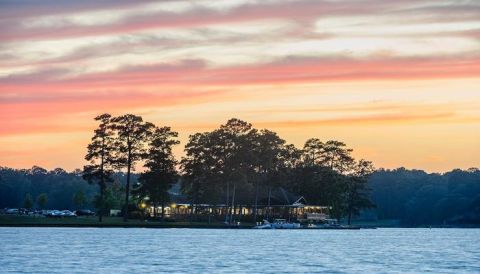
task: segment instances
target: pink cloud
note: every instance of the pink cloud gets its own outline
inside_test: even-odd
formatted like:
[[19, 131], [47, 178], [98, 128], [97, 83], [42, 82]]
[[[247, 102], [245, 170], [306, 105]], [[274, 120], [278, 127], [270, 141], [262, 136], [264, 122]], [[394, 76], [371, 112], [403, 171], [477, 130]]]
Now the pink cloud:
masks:
[[99, 90], [113, 90], [118, 89], [139, 91], [143, 88], [165, 89], [171, 87], [201, 87], [261, 84], [259, 85], [309, 83], [333, 81], [386, 80], [417, 79], [460, 78], [477, 77], [480, 73], [480, 58], [476, 56], [467, 57], [453, 56], [454, 57], [422, 58], [382, 58], [364, 59], [301, 57], [291, 57], [269, 63], [215, 68], [208, 68], [205, 63], [199, 60], [188, 60], [175, 64], [164, 64], [133, 66], [123, 67], [115, 71], [86, 74], [71, 78], [67, 78], [65, 70], [49, 70], [41, 71], [30, 74], [16, 75], [0, 78], [1, 104], [13, 99], [5, 95], [16, 96], [21, 100], [21, 95], [29, 94], [33, 95], [42, 92], [61, 94], [71, 92]]
[[4, 135], [55, 132], [59, 132], [80, 131], [85, 130], [86, 125], [78, 121], [73, 123], [68, 122], [69, 117], [81, 113], [89, 112], [98, 113], [99, 111], [116, 113], [139, 108], [195, 104], [215, 100], [223, 91], [194, 91], [190, 92], [182, 92], [155, 94], [128, 92], [122, 93], [117, 92], [100, 94], [96, 93], [73, 94], [44, 94], [41, 96], [33, 97], [28, 100], [11, 100], [7, 102], [0, 101], [1, 105], [0, 118], [3, 122], [0, 128], [0, 136]]
[[[288, 58], [269, 63], [221, 68], [209, 68], [202, 61], [188, 60], [175, 64], [163, 64], [123, 67], [116, 71], [82, 75], [75, 78], [65, 78], [63, 70], [55, 70], [17, 76], [0, 79], [0, 117], [4, 122], [0, 135], [29, 132], [48, 129], [37, 125], [31, 127], [27, 125], [37, 123], [42, 119], [83, 112], [94, 112], [100, 109], [111, 111], [153, 106], [169, 106], [173, 105], [205, 102], [221, 96], [233, 86], [254, 85], [292, 85], [304, 83], [317, 83], [331, 81], [388, 80], [392, 81], [416, 79], [434, 79], [476, 77], [480, 74], [480, 59], [474, 56], [470, 58], [453, 57], [437, 58], [395, 58], [359, 60], [342, 58], [338, 59], [326, 58]], [[385, 117], [390, 121], [397, 117]], [[330, 121], [338, 124], [346, 121]], [[370, 120], [379, 120], [374, 117]]]

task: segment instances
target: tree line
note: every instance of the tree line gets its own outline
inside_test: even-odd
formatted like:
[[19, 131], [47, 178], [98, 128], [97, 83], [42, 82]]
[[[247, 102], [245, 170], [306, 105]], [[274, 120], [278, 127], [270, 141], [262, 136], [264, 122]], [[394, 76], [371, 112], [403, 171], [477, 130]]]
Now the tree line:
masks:
[[[370, 210], [364, 211], [358, 218], [374, 220], [396, 220], [398, 225], [412, 226], [445, 224], [480, 224], [480, 170], [474, 168], [466, 170], [453, 170], [442, 174], [430, 173], [420, 170], [410, 170], [403, 168], [390, 170], [380, 169], [375, 171], [368, 179], [368, 188], [371, 189], [369, 198], [377, 206]], [[68, 172], [60, 168], [49, 170], [35, 166], [29, 169], [14, 169], [0, 166], [0, 208], [11, 207], [17, 208], [25, 206], [27, 196], [33, 208], [44, 209], [94, 209], [99, 187], [95, 184], [88, 184], [82, 177], [82, 170], [78, 169]], [[107, 188], [107, 201], [113, 209], [119, 209], [124, 204], [126, 173], [113, 173], [113, 181]], [[313, 183], [317, 180], [306, 173], [297, 178], [298, 184], [306, 184], [305, 189], [314, 187], [320, 189], [325, 185]], [[136, 172], [131, 175], [135, 186], [140, 174]], [[313, 190], [308, 190], [306, 197], [319, 196], [311, 194]], [[45, 197], [47, 202], [39, 202], [39, 197]], [[266, 198], [269, 192], [265, 190]]]
[[[311, 204], [331, 206], [331, 213], [334, 217], [350, 219], [364, 209], [372, 208], [374, 203], [378, 208], [373, 209], [379, 219], [400, 219], [404, 224], [441, 223], [456, 217], [462, 218], [464, 212], [476, 212], [476, 202], [480, 201], [480, 173], [476, 168], [466, 171], [456, 170], [443, 174], [428, 174], [422, 171], [400, 169], [375, 171], [369, 161], [354, 159], [350, 148], [341, 142], [332, 140], [323, 142], [315, 138], [309, 139], [301, 149], [289, 144], [276, 133], [266, 129], [257, 129], [247, 122], [233, 118], [212, 131], [197, 133], [190, 136], [185, 146], [185, 156], [177, 160], [172, 153], [173, 146], [178, 145], [178, 134], [169, 127], [159, 127], [151, 123], [143, 121], [142, 117], [130, 114], [114, 117], [108, 114], [102, 114], [94, 119], [99, 123], [87, 148], [86, 158], [88, 163], [84, 168], [69, 172], [59, 168], [49, 171], [39, 167], [20, 170], [0, 167], [0, 207], [17, 206], [36, 206], [40, 208], [77, 208], [94, 206], [97, 210], [100, 220], [109, 208], [122, 208], [126, 219], [129, 211], [142, 201], [156, 207], [163, 207], [170, 202], [168, 190], [175, 184], [180, 182], [182, 192], [192, 204], [192, 215], [197, 213], [196, 204], [224, 205], [228, 207], [227, 221], [234, 219], [235, 209], [247, 205], [253, 209], [256, 221], [258, 205], [267, 205], [267, 217], [269, 205], [281, 203], [273, 193], [280, 188], [302, 196]], [[143, 172], [135, 171], [143, 165]], [[468, 218], [475, 218], [475, 213]]]
[[[203, 203], [214, 205], [222, 204], [228, 207], [227, 221], [232, 220], [237, 208], [247, 205], [253, 206], [256, 221], [259, 198], [267, 195], [266, 204], [269, 211], [272, 200], [272, 190], [280, 187], [304, 196], [309, 203], [332, 206], [332, 215], [338, 218], [347, 216], [349, 221], [364, 208], [369, 208], [373, 206], [368, 198], [367, 179], [374, 170], [371, 162], [364, 160], [356, 161], [351, 155], [352, 149], [347, 148], [343, 142], [333, 141], [322, 142], [318, 139], [309, 139], [301, 150], [288, 143], [276, 133], [266, 129], [256, 129], [250, 123], [237, 119], [231, 119], [215, 130], [191, 135], [185, 147], [186, 156], [177, 161], [172, 152], [172, 148], [179, 143], [178, 134], [169, 127], [159, 127], [151, 123], [143, 121], [142, 117], [130, 114], [114, 117], [109, 114], [103, 114], [95, 118], [98, 123], [85, 157], [89, 164], [84, 167], [82, 177], [90, 183], [98, 184], [99, 190], [97, 205], [100, 221], [105, 210], [109, 207], [106, 197], [109, 184], [113, 181], [112, 176], [116, 171], [123, 171], [126, 175], [124, 202], [124, 220], [127, 221], [131, 194], [138, 200], [146, 201], [156, 208], [160, 205], [163, 213], [165, 204], [169, 202], [168, 189], [180, 179], [182, 192], [187, 195], [192, 205], [192, 214], [196, 213], [195, 205]], [[145, 171], [140, 174], [136, 185], [132, 190], [131, 173], [141, 162]]]
[[466, 170], [455, 169], [442, 174], [436, 173], [430, 173], [420, 170], [410, 170], [403, 168], [389, 170], [379, 169], [369, 178], [369, 186], [372, 190], [370, 196], [377, 206], [375, 211], [376, 217], [381, 220], [390, 219], [398, 219], [402, 225], [418, 226], [422, 225], [463, 224], [480, 225], [480, 171], [477, 167]]
[[[96, 195], [98, 191], [96, 186], [88, 184], [82, 177], [82, 170], [79, 169], [69, 172], [61, 168], [56, 168], [52, 170], [47, 170], [41, 167], [35, 166], [29, 169], [14, 169], [6, 167], [0, 167], [0, 208], [11, 207], [22, 207], [28, 209], [34, 208], [39, 209], [72, 209], [94, 208], [96, 203]], [[107, 191], [108, 203], [114, 208], [118, 207], [121, 203], [122, 192], [124, 183], [124, 175], [116, 172], [113, 176], [114, 180], [109, 186]], [[133, 176], [136, 180], [137, 175]]]

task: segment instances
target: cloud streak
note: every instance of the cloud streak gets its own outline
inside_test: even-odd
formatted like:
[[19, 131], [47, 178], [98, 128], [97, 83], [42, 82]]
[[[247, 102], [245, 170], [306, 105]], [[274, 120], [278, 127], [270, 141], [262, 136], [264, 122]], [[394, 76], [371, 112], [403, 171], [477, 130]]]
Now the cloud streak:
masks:
[[255, 20], [261, 20], [276, 19], [296, 17], [306, 19], [318, 16], [323, 14], [334, 15], [349, 14], [368, 11], [369, 7], [363, 4], [346, 3], [346, 4], [322, 1], [303, 0], [301, 1], [287, 1], [274, 3], [250, 4], [244, 4], [225, 11], [220, 11], [200, 6], [190, 9], [182, 13], [163, 11], [135, 13], [128, 15], [117, 21], [107, 24], [101, 24], [85, 26], [75, 24], [71, 22], [64, 22], [56, 26], [23, 28], [20, 24], [14, 24], [8, 27], [4, 27], [2, 33], [0, 33], [0, 40], [5, 41], [12, 41], [26, 39], [30, 40], [43, 39], [57, 39], [73, 37], [101, 35], [143, 31], [148, 29], [197, 27], [209, 25], [244, 22]]
[[25, 94], [45, 91], [64, 92], [70, 90], [91, 90], [117, 87], [138, 89], [143, 86], [148, 87], [193, 86], [202, 87], [238, 85], [259, 85], [294, 84], [345, 81], [374, 80], [381, 81], [427, 79], [462, 78], [477, 77], [480, 73], [480, 57], [474, 56], [467, 58], [463, 57], [429, 58], [376, 58], [366, 59], [299, 57], [289, 57], [269, 63], [219, 68], [209, 68], [203, 60], [185, 60], [175, 64], [160, 64], [122, 67], [114, 71], [86, 74], [73, 77], [69, 77], [69, 71], [61, 69], [44, 70], [28, 74], [12, 75], [0, 78], [0, 91], [4, 94]]
[[448, 112], [441, 112], [443, 113], [425, 114], [383, 114], [369, 115], [358, 117], [345, 117], [328, 119], [306, 120], [294, 120], [280, 121], [260, 122], [256, 123], [263, 127], [286, 127], [290, 128], [305, 127], [334, 126], [363, 125], [363, 126], [371, 124], [379, 124], [398, 125], [399, 123], [408, 124], [419, 122], [440, 122], [451, 121], [458, 122], [464, 120], [468, 121], [471, 119], [466, 119], [455, 117], [454, 113]]
[[[402, 1], [402, 3], [375, 0], [359, 1], [346, 1], [340, 2], [309, 0], [301, 0], [297, 1], [279, 1], [242, 4], [226, 10], [217, 10], [200, 5], [196, 5], [182, 13], [162, 10], [140, 12], [136, 11], [123, 16], [118, 20], [108, 23], [83, 25], [63, 19], [54, 25], [25, 27], [16, 20], [1, 28], [0, 41], [9, 41], [47, 39], [61, 39], [86, 36], [111, 35], [136, 32], [154, 29], [175, 28], [196, 28], [204, 26], [257, 21], [255, 20], [299, 19], [306, 21], [321, 17], [371, 15], [375, 15], [387, 13], [396, 13], [401, 15], [410, 14], [432, 14], [441, 19], [446, 14], [450, 15], [457, 14], [465, 18], [465, 14], [475, 14], [475, 11], [480, 10], [480, 6], [475, 4], [469, 4], [457, 6], [443, 5], [445, 6], [432, 5], [430, 1]], [[68, 4], [53, 7], [53, 11], [43, 7], [37, 7], [37, 13], [27, 6], [23, 11], [18, 12], [16, 16], [39, 16], [60, 13], [70, 13], [76, 9], [88, 11], [94, 7], [89, 4]], [[108, 2], [98, 5], [98, 9], [115, 8], [121, 8], [129, 5], [128, 1]], [[414, 6], [423, 3], [428, 5], [421, 7]], [[415, 5], [410, 8], [401, 8], [406, 5]]]

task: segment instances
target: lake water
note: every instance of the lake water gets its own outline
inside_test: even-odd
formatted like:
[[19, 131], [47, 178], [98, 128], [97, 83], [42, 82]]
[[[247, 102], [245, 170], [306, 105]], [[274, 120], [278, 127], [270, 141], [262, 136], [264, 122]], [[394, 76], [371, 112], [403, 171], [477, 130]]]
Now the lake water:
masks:
[[480, 273], [480, 229], [385, 229], [349, 231], [343, 230], [224, 230], [202, 229], [154, 229], [120, 228], [0, 228], [0, 273], [157, 273], [161, 272], [176, 273], [215, 273], [219, 272], [238, 273], [423, 273]]

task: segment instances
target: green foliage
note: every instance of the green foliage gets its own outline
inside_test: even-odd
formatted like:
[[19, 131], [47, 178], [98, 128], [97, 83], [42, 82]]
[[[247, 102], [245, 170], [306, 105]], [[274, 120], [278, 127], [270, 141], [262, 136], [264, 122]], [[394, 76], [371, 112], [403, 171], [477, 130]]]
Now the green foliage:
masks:
[[46, 205], [48, 202], [48, 195], [46, 193], [42, 193], [37, 196], [36, 201], [37, 204], [40, 209], [44, 209]]
[[176, 140], [178, 133], [173, 131], [168, 127], [163, 127], [161, 128], [156, 128], [150, 140], [149, 147], [144, 166], [147, 170], [139, 176], [138, 186], [133, 192], [142, 200], [148, 200], [153, 206], [164, 205], [170, 201], [170, 197], [168, 191], [177, 180], [178, 178], [176, 167], [177, 162], [174, 157], [172, 150], [173, 146], [180, 143]]
[[[404, 168], [400, 168], [392, 170], [386, 170], [382, 169], [375, 172], [371, 177], [369, 181], [369, 187], [372, 191], [371, 196], [372, 201], [377, 205], [376, 210], [379, 219], [396, 219], [401, 220], [404, 225], [423, 225], [448, 223], [453, 220], [472, 213], [471, 205], [476, 199], [480, 197], [480, 172], [478, 169], [460, 170], [457, 169], [443, 174], [434, 173], [430, 174], [420, 170], [408, 170]], [[477, 220], [480, 220], [480, 215], [476, 215]]]
[[[44, 192], [48, 198], [47, 206], [51, 209], [75, 209], [76, 206], [72, 198], [78, 191], [84, 192], [87, 201], [91, 201], [98, 191], [98, 184], [90, 184], [82, 178], [81, 172], [75, 171], [58, 173], [53, 170], [49, 171], [35, 166], [30, 169], [16, 169], [0, 167], [0, 175], [3, 179], [3, 183], [0, 187], [0, 208], [11, 207], [16, 208], [23, 207], [23, 201], [26, 193], [30, 193], [32, 197], [37, 197]], [[121, 173], [116, 173], [111, 175], [114, 181], [110, 185], [111, 188], [121, 189], [122, 193], [116, 194], [119, 198], [123, 198], [123, 194], [125, 181], [125, 176]], [[133, 174], [133, 181], [137, 181], [138, 175]], [[94, 209], [87, 204], [85, 208]]]
[[25, 197], [23, 203], [23, 207], [27, 209], [29, 209], [33, 208], [33, 204], [34, 206], [31, 195], [28, 193], [24, 195], [26, 196]]
[[120, 200], [116, 198], [115, 192], [112, 189], [108, 188], [105, 192], [103, 196], [97, 195], [94, 197], [93, 202], [96, 209], [104, 215], [108, 214], [109, 209], [119, 208], [120, 204]]
[[[378, 170], [369, 177], [367, 186], [371, 190], [369, 197], [376, 207], [373, 211], [380, 220], [400, 220], [403, 225], [429, 225], [454, 222], [469, 223], [480, 222], [480, 173], [479, 169], [461, 170], [456, 170], [442, 174], [429, 174], [423, 171], [400, 168], [393, 170]], [[87, 184], [77, 172], [68, 172], [64, 174], [59, 174], [36, 167], [22, 170], [0, 167], [0, 176], [2, 180], [0, 187], [0, 207], [22, 207], [26, 192], [35, 197], [44, 192], [48, 195], [48, 207], [54, 209], [76, 209], [72, 196], [81, 189], [90, 202], [98, 191], [98, 186]], [[325, 167], [318, 167], [298, 166], [292, 170], [285, 185], [289, 191], [303, 195], [310, 204], [332, 205], [336, 195], [335, 184], [332, 185], [334, 173]], [[114, 181], [109, 188], [116, 202], [114, 208], [118, 208], [122, 203], [124, 193], [125, 175], [120, 173], [113, 175]], [[252, 192], [251, 200], [253, 206], [254, 193]], [[133, 174], [133, 182], [138, 175]], [[265, 189], [259, 193], [267, 194]], [[225, 193], [219, 192], [221, 196]]]
[[[112, 209], [121, 209], [125, 198], [125, 183], [118, 179], [117, 179], [111, 184], [110, 184], [107, 190], [109, 192], [110, 198], [111, 199], [110, 203], [113, 204], [111, 208]], [[133, 174], [131, 179], [135, 182], [138, 181], [139, 174]], [[122, 172], [122, 179], [125, 180], [125, 176]]]
[[346, 213], [348, 217], [348, 224], [350, 224], [352, 217], [360, 214], [361, 210], [375, 207], [373, 203], [370, 201], [369, 196], [368, 179], [370, 175], [374, 172], [374, 168], [372, 163], [368, 161], [362, 159], [352, 167], [352, 173], [346, 178], [345, 205]]
[[82, 190], [80, 190], [76, 192], [73, 197], [73, 201], [77, 209], [81, 209], [86, 204], [87, 200], [85, 194]]

